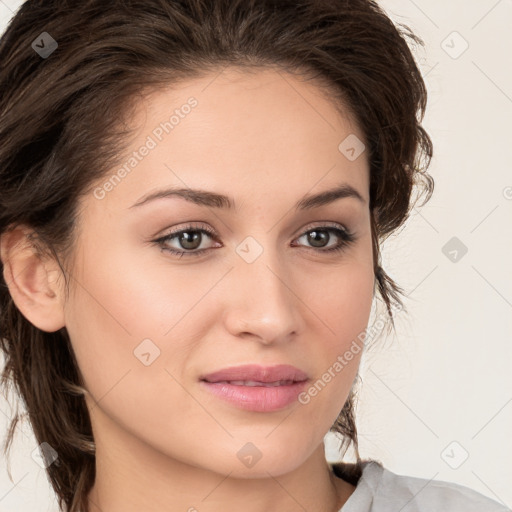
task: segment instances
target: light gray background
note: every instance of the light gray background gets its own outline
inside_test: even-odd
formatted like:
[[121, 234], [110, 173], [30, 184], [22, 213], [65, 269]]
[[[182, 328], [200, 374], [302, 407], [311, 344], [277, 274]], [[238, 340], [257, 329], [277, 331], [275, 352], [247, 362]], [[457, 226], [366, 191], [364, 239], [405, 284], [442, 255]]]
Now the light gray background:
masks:
[[[384, 244], [383, 264], [392, 277], [406, 290], [408, 314], [397, 314], [397, 336], [381, 337], [376, 347], [363, 357], [361, 372], [363, 383], [358, 406], [358, 423], [361, 456], [380, 459], [389, 469], [397, 473], [460, 483], [511, 507], [512, 415], [512, 276], [512, 164], [512, 73], [510, 53], [512, 46], [512, 0], [385, 0], [380, 3], [395, 21], [408, 24], [426, 43], [426, 50], [414, 50], [429, 90], [429, 105], [424, 124], [433, 139], [435, 154], [430, 170], [436, 182], [435, 194], [426, 207], [416, 211], [403, 230]], [[44, 472], [30, 457], [37, 442], [26, 425], [15, 440], [12, 462], [13, 484], [8, 477], [4, 460], [0, 458], [0, 512], [42, 512], [57, 509]], [[469, 251], [454, 262], [443, 253], [443, 247], [455, 236]], [[16, 0], [0, 0], [0, 31], [4, 29], [13, 12], [23, 3]], [[0, 401], [0, 432], [5, 433], [9, 409], [5, 401]], [[336, 441], [327, 435], [327, 458], [336, 461]], [[382, 313], [373, 312], [371, 323]]]

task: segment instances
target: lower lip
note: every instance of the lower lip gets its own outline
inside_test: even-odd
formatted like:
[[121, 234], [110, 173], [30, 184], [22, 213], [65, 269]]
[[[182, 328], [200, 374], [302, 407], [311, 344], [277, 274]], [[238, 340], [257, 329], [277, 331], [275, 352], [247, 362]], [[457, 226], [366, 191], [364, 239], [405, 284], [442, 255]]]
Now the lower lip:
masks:
[[200, 380], [200, 384], [208, 391], [213, 394], [242, 409], [257, 412], [270, 412], [282, 409], [290, 405], [298, 400], [298, 395], [304, 390], [308, 380], [288, 385], [274, 386], [251, 386], [235, 385], [224, 382], [212, 383]]

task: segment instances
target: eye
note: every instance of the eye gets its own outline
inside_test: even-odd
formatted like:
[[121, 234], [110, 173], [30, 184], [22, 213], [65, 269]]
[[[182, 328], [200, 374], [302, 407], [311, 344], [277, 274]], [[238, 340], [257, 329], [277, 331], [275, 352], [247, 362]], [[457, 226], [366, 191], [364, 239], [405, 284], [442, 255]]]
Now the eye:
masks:
[[[189, 256], [195, 256], [200, 255], [208, 249], [197, 250], [201, 245], [202, 239], [206, 236], [216, 240], [218, 239], [212, 229], [200, 227], [191, 224], [179, 230], [174, 231], [154, 241], [163, 250], [172, 254], [180, 256], [186, 255]], [[184, 250], [169, 248], [169, 243], [175, 239]]]
[[[340, 251], [350, 244], [355, 241], [356, 238], [354, 234], [344, 228], [342, 229], [336, 226], [324, 226], [326, 225], [316, 227], [307, 231], [297, 239], [305, 238], [307, 242], [313, 246], [312, 248], [318, 252], [325, 252]], [[333, 237], [330, 233], [334, 233], [338, 240], [335, 244], [328, 248], [324, 248]]]
[[[188, 225], [181, 229], [173, 231], [168, 234], [153, 241], [156, 244], [164, 251], [171, 253], [180, 257], [185, 256], [199, 256], [210, 249], [206, 248], [199, 249], [205, 236], [214, 240], [219, 241], [214, 231], [209, 228], [200, 227], [193, 225]], [[306, 249], [322, 253], [328, 253], [340, 251], [344, 249], [356, 240], [356, 236], [345, 228], [341, 228], [337, 225], [322, 225], [310, 229], [303, 233], [297, 240], [305, 238], [307, 243], [312, 245]], [[169, 248], [169, 242], [176, 241], [180, 248]], [[329, 247], [328, 242], [333, 238], [332, 233], [334, 233], [334, 238], [338, 240], [333, 246]]]

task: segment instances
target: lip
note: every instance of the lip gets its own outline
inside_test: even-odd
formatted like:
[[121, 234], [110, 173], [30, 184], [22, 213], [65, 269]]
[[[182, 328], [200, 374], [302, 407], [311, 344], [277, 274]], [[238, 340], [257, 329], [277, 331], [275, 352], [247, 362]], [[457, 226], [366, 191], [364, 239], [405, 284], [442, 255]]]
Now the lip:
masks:
[[213, 383], [223, 381], [250, 380], [264, 383], [281, 381], [283, 380], [304, 381], [308, 379], [308, 375], [301, 370], [293, 366], [285, 364], [281, 364], [272, 366], [265, 366], [250, 364], [246, 365], [226, 368], [203, 376], [199, 379]]
[[[286, 365], [267, 366], [245, 365], [225, 369], [208, 374], [200, 378], [200, 384], [206, 391], [240, 409], [256, 412], [270, 412], [279, 410], [289, 406], [297, 400], [309, 380], [308, 375], [294, 366]], [[240, 384], [233, 384], [228, 381], [253, 381], [260, 384], [251, 386]], [[269, 385], [269, 383], [275, 383], [280, 381], [288, 381], [277, 385]]]

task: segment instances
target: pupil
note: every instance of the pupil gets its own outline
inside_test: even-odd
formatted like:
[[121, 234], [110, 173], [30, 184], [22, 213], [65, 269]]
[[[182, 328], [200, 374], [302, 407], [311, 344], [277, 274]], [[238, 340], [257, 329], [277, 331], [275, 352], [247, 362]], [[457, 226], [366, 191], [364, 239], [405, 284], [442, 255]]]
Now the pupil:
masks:
[[[190, 235], [191, 232], [184, 232], [181, 237], [180, 242], [183, 248], [188, 249], [195, 249], [201, 244], [195, 244], [195, 241], [196, 243], [199, 238], [200, 240], [201, 234], [198, 232], [192, 232], [194, 234]], [[187, 244], [191, 244], [191, 246], [189, 245]]]
[[[310, 232], [310, 238], [312, 241], [312, 245], [319, 247], [323, 247], [322, 240], [325, 242], [327, 235], [324, 231], [315, 230], [315, 231]], [[319, 241], [320, 243], [317, 242]]]

